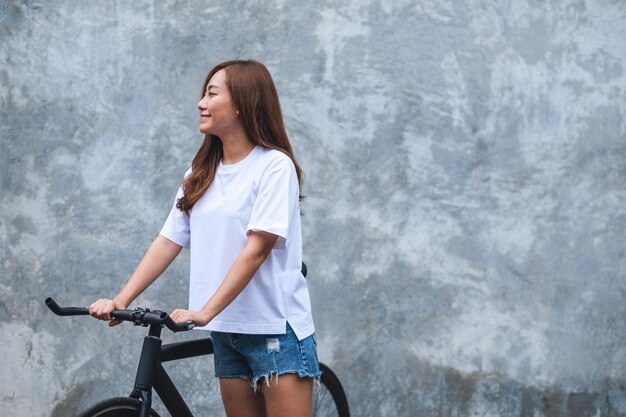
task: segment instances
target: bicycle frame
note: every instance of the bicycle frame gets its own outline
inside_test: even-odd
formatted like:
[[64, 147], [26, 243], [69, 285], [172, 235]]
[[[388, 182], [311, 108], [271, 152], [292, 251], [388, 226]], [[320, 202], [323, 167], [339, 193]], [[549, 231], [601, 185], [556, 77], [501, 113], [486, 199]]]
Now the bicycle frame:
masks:
[[153, 388], [170, 414], [174, 417], [194, 417], [175, 385], [161, 363], [176, 360], [211, 354], [214, 352], [211, 338], [200, 339], [163, 345], [160, 337], [161, 325], [150, 325], [149, 335], [145, 337], [141, 353], [133, 390], [129, 397], [141, 400], [140, 417], [148, 417], [152, 402], [152, 392]]

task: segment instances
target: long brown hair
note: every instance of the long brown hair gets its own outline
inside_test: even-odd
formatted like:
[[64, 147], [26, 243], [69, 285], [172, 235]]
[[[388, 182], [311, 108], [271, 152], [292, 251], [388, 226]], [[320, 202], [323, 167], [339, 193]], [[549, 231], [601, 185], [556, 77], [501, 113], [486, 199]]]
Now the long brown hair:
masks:
[[[300, 186], [302, 186], [303, 173], [295, 157], [284, 127], [282, 113], [276, 89], [270, 73], [264, 65], [254, 60], [234, 60], [224, 62], [215, 66], [208, 74], [203, 85], [201, 98], [206, 94], [206, 87], [214, 74], [223, 69], [226, 73], [226, 85], [231, 95], [234, 107], [238, 110], [247, 137], [256, 145], [281, 151], [290, 157], [295, 167]], [[192, 162], [192, 172], [183, 182], [184, 196], [178, 200], [176, 207], [188, 214], [194, 205], [209, 188], [215, 177], [216, 170], [223, 157], [223, 148], [221, 140], [216, 135], [206, 134], [203, 142]], [[299, 195], [301, 201], [304, 196]]]

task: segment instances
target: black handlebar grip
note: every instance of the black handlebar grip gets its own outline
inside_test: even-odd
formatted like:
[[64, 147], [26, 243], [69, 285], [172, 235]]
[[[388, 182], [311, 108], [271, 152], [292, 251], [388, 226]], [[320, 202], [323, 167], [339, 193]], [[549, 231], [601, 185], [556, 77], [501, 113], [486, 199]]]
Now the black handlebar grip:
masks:
[[61, 307], [51, 298], [47, 298], [45, 301], [46, 306], [55, 314], [61, 316], [84, 315], [89, 315], [88, 308], [84, 307]]
[[122, 321], [133, 321], [133, 311], [131, 310], [113, 310], [110, 314], [111, 318], [116, 319]]

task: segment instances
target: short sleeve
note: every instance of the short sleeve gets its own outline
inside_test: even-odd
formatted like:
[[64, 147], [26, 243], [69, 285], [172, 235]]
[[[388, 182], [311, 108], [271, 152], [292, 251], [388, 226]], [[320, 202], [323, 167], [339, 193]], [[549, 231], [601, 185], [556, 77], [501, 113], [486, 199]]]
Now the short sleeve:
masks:
[[279, 158], [266, 169], [259, 182], [257, 194], [252, 210], [246, 233], [253, 231], [264, 231], [279, 236], [274, 248], [279, 249], [285, 248], [289, 234], [289, 227], [293, 215], [297, 212], [297, 208], [299, 193], [299, 187], [295, 170], [289, 157]]
[[184, 195], [182, 185], [178, 191], [172, 208], [161, 230], [160, 234], [178, 245], [185, 247], [189, 247], [190, 237], [190, 233], [189, 216], [184, 212], [176, 207], [177, 200]]

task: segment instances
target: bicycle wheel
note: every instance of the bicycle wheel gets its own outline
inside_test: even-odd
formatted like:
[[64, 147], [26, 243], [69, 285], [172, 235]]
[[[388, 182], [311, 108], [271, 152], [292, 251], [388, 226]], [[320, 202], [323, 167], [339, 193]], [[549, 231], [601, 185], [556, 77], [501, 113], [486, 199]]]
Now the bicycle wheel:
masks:
[[[137, 417], [141, 406], [140, 401], [129, 397], [119, 397], [115, 398], [111, 398], [103, 401], [95, 405], [79, 416], [81, 417]], [[159, 417], [158, 413], [151, 409], [149, 415], [151, 417]]]
[[350, 417], [348, 403], [344, 391], [337, 377], [328, 366], [320, 363], [320, 368], [322, 372], [320, 387], [314, 387], [313, 400], [313, 417]]

